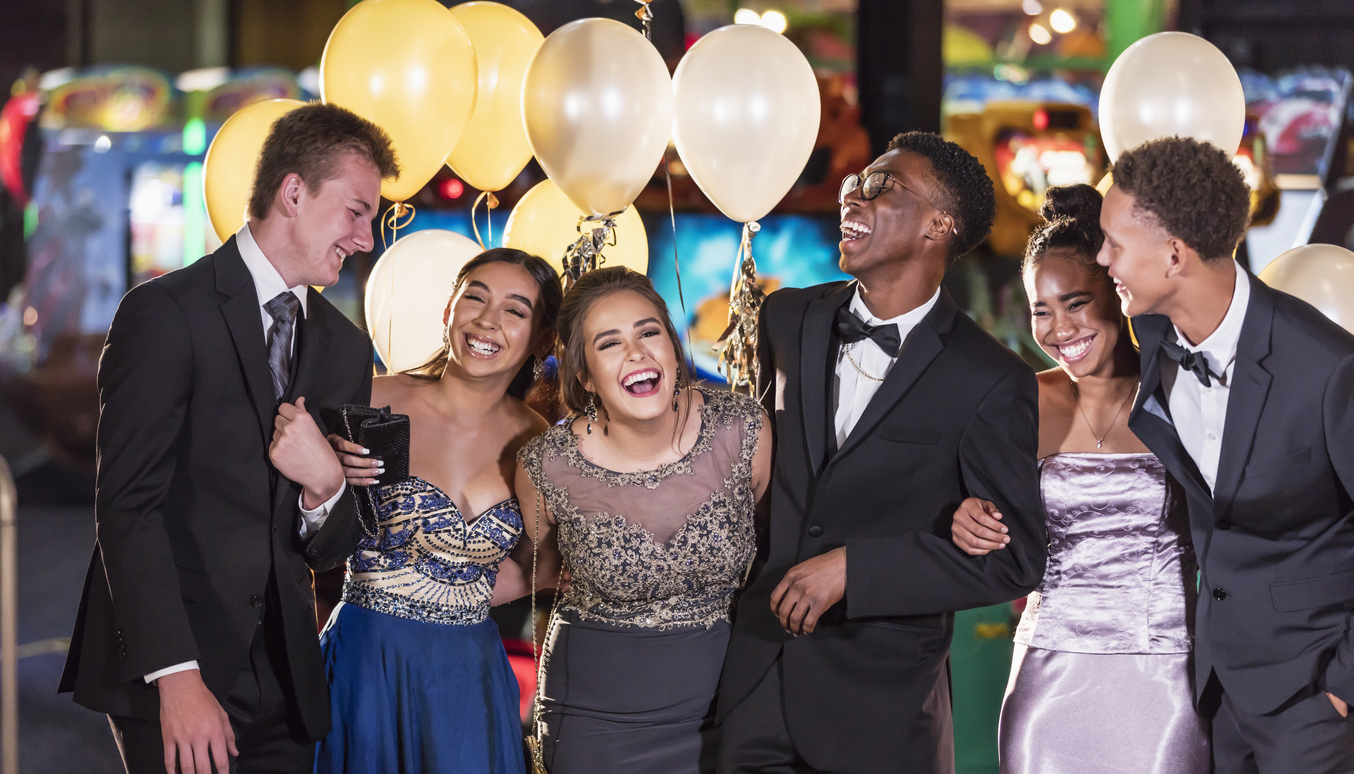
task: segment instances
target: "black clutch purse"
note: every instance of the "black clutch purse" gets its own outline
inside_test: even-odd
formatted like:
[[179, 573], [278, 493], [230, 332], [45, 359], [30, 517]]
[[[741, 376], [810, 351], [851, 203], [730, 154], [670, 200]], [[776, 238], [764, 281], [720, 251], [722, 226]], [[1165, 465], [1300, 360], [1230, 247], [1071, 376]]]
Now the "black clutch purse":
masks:
[[344, 432], [348, 440], [367, 449], [371, 456], [383, 460], [385, 472], [376, 477], [379, 484], [385, 486], [409, 479], [410, 424], [408, 415], [391, 413], [390, 407], [376, 408], [347, 404], [341, 410]]

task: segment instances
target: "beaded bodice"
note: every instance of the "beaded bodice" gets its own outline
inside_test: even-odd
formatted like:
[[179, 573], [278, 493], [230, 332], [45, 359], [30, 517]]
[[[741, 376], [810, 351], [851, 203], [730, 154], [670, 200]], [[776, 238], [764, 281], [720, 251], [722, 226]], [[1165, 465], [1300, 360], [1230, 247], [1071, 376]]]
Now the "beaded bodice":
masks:
[[[683, 458], [650, 471], [623, 473], [599, 467], [583, 456], [569, 422], [555, 427], [528, 444], [518, 456], [557, 522], [559, 548], [570, 570], [570, 588], [561, 601], [561, 609], [576, 611], [582, 617], [620, 625], [663, 629], [684, 626], [710, 626], [729, 617], [732, 600], [755, 553], [754, 500], [751, 463], [763, 417], [757, 402], [735, 393], [702, 391], [701, 426], [696, 443]], [[526, 517], [531, 518], [533, 505], [528, 503]]]
[[401, 482], [377, 488], [377, 524], [365, 531], [348, 563], [348, 575], [342, 595], [345, 602], [403, 618], [445, 624], [475, 624], [487, 618], [498, 566], [514, 547], [523, 527], [517, 500], [508, 498], [468, 522], [447, 494], [423, 479], [412, 477]]

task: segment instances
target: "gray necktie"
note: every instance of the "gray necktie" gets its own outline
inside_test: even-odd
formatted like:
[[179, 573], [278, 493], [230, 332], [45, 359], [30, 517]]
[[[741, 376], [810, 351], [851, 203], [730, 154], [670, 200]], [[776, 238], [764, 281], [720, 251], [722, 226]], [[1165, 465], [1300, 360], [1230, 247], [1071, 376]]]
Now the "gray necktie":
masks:
[[286, 394], [289, 384], [291, 360], [291, 345], [296, 317], [300, 306], [299, 300], [294, 293], [289, 290], [281, 293], [268, 302], [264, 308], [273, 318], [275, 323], [269, 334], [268, 349], [268, 360], [271, 376], [277, 399], [282, 400]]

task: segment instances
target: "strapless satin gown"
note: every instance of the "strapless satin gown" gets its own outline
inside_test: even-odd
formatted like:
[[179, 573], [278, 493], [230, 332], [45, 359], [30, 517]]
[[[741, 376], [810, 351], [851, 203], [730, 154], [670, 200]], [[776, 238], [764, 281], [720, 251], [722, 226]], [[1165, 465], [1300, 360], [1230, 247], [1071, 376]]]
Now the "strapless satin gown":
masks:
[[1197, 570], [1183, 497], [1154, 454], [1056, 454], [1041, 463], [1041, 486], [1049, 539], [1049, 559], [1041, 586], [1031, 594], [1016, 635], [1014, 660], [1000, 724], [1000, 766], [1002, 774], [1207, 774], [1210, 761], [1207, 723], [1193, 709], [1190, 670]]

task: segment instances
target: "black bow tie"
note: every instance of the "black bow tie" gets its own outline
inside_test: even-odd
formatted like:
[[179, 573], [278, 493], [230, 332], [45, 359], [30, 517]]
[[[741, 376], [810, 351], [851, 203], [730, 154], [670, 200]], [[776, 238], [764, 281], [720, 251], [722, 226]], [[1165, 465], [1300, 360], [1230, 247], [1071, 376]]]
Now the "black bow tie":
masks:
[[892, 358], [897, 358], [902, 343], [897, 325], [892, 323], [873, 326], [866, 323], [857, 316], [847, 307], [843, 307], [838, 310], [835, 320], [835, 329], [838, 336], [844, 344], [853, 344], [867, 338], [873, 341], [881, 350]]
[[1207, 359], [1203, 352], [1191, 352], [1178, 342], [1170, 339], [1163, 339], [1161, 347], [1164, 355], [1195, 375], [1204, 387], [1211, 387], [1210, 377], [1220, 379], [1221, 375], [1211, 372], [1208, 366]]

